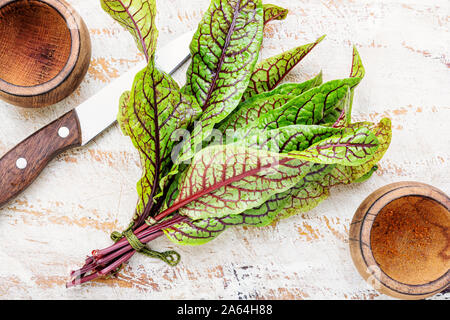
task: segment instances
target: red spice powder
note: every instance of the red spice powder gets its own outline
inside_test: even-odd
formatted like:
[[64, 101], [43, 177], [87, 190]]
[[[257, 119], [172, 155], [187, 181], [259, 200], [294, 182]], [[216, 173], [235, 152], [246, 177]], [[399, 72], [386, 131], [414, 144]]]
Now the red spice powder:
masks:
[[374, 221], [371, 232], [371, 246], [374, 257], [380, 267], [388, 276], [402, 283], [415, 285], [427, 283], [436, 279], [445, 274], [450, 268], [450, 212], [443, 206], [434, 200], [418, 196], [406, 196], [393, 201], [383, 208]]

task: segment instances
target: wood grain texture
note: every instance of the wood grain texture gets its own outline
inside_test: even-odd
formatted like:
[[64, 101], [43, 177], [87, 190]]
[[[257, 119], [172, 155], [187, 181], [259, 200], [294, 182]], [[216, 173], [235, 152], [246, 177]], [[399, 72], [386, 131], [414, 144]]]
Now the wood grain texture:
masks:
[[21, 107], [30, 108], [44, 107], [53, 104], [62, 100], [72, 93], [79, 85], [87, 72], [91, 56], [91, 45], [89, 33], [84, 22], [73, 8], [63, 0], [20, 0], [16, 1], [6, 0], [0, 0], [0, 98], [10, 103]]
[[[83, 258], [93, 249], [110, 245], [109, 233], [125, 228], [132, 217], [137, 199], [135, 185], [141, 174], [139, 157], [128, 138], [123, 136], [117, 126], [110, 129], [86, 147], [73, 149], [59, 156], [24, 193], [0, 210], [0, 298], [87, 299], [185, 299], [193, 298], [270, 299], [390, 299], [376, 291], [361, 278], [352, 262], [347, 240], [351, 220], [358, 206], [371, 192], [388, 183], [407, 180], [419, 181], [433, 185], [449, 194], [450, 133], [447, 120], [450, 116], [450, 93], [445, 86], [450, 80], [450, 42], [441, 40], [450, 37], [449, 2], [440, 0], [427, 3], [417, 0], [365, 0], [359, 1], [273, 0], [274, 4], [290, 8], [287, 20], [272, 22], [266, 29], [262, 58], [311, 42], [326, 33], [328, 37], [310, 53], [291, 74], [286, 81], [303, 81], [323, 70], [325, 81], [348, 76], [351, 64], [352, 44], [357, 46], [366, 68], [366, 77], [356, 91], [354, 106], [355, 120], [380, 120], [384, 115], [393, 119], [394, 133], [392, 145], [372, 179], [360, 185], [344, 186], [332, 190], [331, 197], [309, 213], [291, 218], [266, 228], [238, 228], [228, 230], [215, 241], [200, 247], [177, 247], [161, 237], [152, 245], [156, 249], [176, 249], [182, 256], [181, 263], [175, 269], [136, 254], [116, 279], [103, 280], [67, 290], [63, 287], [71, 269], [81, 266]], [[48, 108], [35, 110], [18, 109], [0, 102], [0, 155], [32, 132], [76, 106], [142, 60], [131, 37], [100, 9], [96, 1], [69, 0], [86, 22], [91, 35], [93, 59], [86, 78], [74, 94], [62, 102]], [[209, 5], [209, 0], [169, 0], [158, 0], [159, 45], [164, 44], [196, 26]], [[176, 74], [176, 79], [183, 84], [184, 70]], [[449, 299], [447, 294], [432, 297], [432, 299]]]
[[[450, 245], [449, 233], [450, 209], [450, 198], [440, 190], [430, 185], [411, 181], [391, 183], [376, 190], [365, 199], [357, 209], [350, 225], [349, 236], [349, 246], [352, 258], [359, 273], [375, 288], [385, 294], [402, 299], [415, 300], [427, 298], [445, 290], [450, 284], [450, 261], [447, 252]], [[389, 207], [399, 199], [404, 199], [410, 195], [414, 195], [408, 202], [409, 208], [401, 207], [405, 210], [416, 210], [420, 205], [420, 214], [415, 214], [411, 211], [407, 215], [416, 220], [414, 226], [398, 226], [399, 242], [392, 239], [387, 240], [387, 230], [377, 231], [377, 225], [380, 217], [386, 217]], [[393, 251], [386, 253], [382, 250], [377, 250], [379, 245], [373, 243], [373, 235], [381, 232], [380, 237], [386, 242], [393, 246]], [[398, 249], [401, 243], [406, 243], [410, 244], [415, 242], [414, 246], [423, 246], [413, 254], [406, 249], [403, 251]], [[417, 228], [414, 232], [422, 232], [422, 237], [426, 232], [426, 241], [418, 242], [416, 238], [408, 234], [409, 228]], [[391, 259], [402, 262], [395, 264], [385, 263]], [[397, 249], [404, 254], [401, 255], [394, 253]], [[399, 211], [393, 213], [401, 216]], [[391, 228], [392, 224], [384, 222]]]
[[29, 186], [37, 177], [47, 165], [52, 160], [59, 154], [70, 148], [80, 146], [82, 142], [80, 127], [77, 115], [75, 111], [70, 111], [65, 115], [41, 129], [20, 143], [0, 159], [0, 206], [2, 206]]

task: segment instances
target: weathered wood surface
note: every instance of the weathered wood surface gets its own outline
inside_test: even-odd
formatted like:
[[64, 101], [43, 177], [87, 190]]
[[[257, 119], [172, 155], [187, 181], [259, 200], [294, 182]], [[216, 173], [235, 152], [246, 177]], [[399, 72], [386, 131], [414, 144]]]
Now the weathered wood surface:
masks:
[[73, 93], [84, 78], [88, 69], [91, 56], [91, 44], [89, 40], [89, 32], [86, 25], [76, 12], [61, 0], [29, 1], [20, 1], [0, 0], [0, 76], [3, 81], [0, 84], [0, 96], [3, 100], [15, 105], [27, 108], [37, 108], [51, 105], [61, 101]]
[[[187, 299], [191, 298], [312, 299], [388, 299], [368, 286], [358, 274], [351, 260], [347, 240], [349, 224], [358, 205], [372, 191], [388, 183], [405, 180], [415, 180], [431, 184], [450, 194], [450, 131], [448, 123], [450, 116], [450, 3], [446, 0], [427, 2], [419, 0], [352, 1], [348, 0], [273, 0], [274, 3], [291, 9], [286, 21], [272, 23], [266, 28], [263, 58], [311, 41], [325, 33], [328, 37], [297, 67], [288, 80], [303, 81], [323, 69], [325, 80], [347, 76], [350, 70], [352, 43], [358, 47], [367, 70], [367, 76], [357, 90], [354, 109], [356, 119], [378, 120], [387, 115], [393, 120], [394, 132], [393, 142], [376, 175], [369, 181], [359, 185], [335, 188], [330, 198], [308, 214], [294, 217], [267, 228], [257, 229], [238, 228], [225, 232], [219, 239], [200, 247], [175, 247], [183, 255], [181, 264], [176, 268], [136, 255], [116, 279], [98, 281], [67, 290], [64, 286], [70, 270], [81, 265], [90, 250], [110, 245], [109, 234], [126, 226], [132, 215], [136, 202], [135, 184], [140, 175], [139, 158], [130, 141], [121, 134], [117, 126], [111, 128], [86, 147], [73, 150], [57, 157], [28, 190], [0, 210], [0, 299], [45, 299]], [[69, 0], [85, 20], [92, 38], [93, 56], [88, 74], [78, 90], [63, 102], [42, 110], [25, 110], [0, 102], [0, 155], [4, 154], [22, 139], [85, 100], [142, 59], [129, 35], [100, 9], [97, 1]], [[195, 27], [209, 4], [209, 0], [158, 0], [160, 45]], [[153, 243], [156, 249], [175, 248], [168, 240], [161, 238]], [[434, 300], [449, 298], [448, 294], [435, 296]], [[176, 78], [183, 81], [182, 71]]]

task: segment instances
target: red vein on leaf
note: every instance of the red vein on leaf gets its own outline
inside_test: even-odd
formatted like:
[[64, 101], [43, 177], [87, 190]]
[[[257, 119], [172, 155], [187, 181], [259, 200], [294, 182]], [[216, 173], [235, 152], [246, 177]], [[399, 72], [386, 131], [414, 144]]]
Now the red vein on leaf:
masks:
[[[142, 34], [132, 14], [130, 13], [129, 9], [130, 8], [125, 6], [122, 0], [117, 0], [124, 8], [127, 14], [129, 15], [130, 19], [132, 22], [138, 35], [138, 37], [141, 43], [143, 51], [144, 54], [147, 62], [149, 61], [149, 58], [145, 42], [144, 37], [143, 39]], [[132, 2], [131, 0], [130, 5], [131, 7]]]
[[[210, 193], [220, 188], [228, 185], [232, 183], [240, 180], [248, 176], [254, 175], [263, 170], [272, 167], [272, 163], [264, 166], [260, 166], [256, 168], [238, 175], [226, 180], [220, 182], [216, 184], [187, 197], [187, 198], [176, 203], [155, 217], [155, 220], [159, 221], [193, 201], [194, 201], [205, 195]], [[282, 165], [293, 159], [291, 158], [282, 158], [279, 163]]]

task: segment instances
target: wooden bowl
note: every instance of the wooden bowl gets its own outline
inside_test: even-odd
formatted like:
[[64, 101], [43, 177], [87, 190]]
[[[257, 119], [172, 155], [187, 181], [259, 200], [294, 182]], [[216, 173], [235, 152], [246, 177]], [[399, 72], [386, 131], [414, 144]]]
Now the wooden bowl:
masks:
[[79, 86], [87, 71], [91, 55], [91, 44], [87, 27], [79, 15], [64, 0], [0, 0], [0, 98], [12, 104], [23, 107], [32, 108], [47, 106], [56, 103], [70, 95]]
[[400, 182], [385, 186], [377, 190], [364, 200], [357, 210], [350, 226], [349, 242], [352, 259], [357, 269], [364, 279], [380, 292], [396, 298], [412, 300], [426, 298], [443, 291], [450, 285], [450, 198], [443, 192], [432, 186], [416, 182]]

